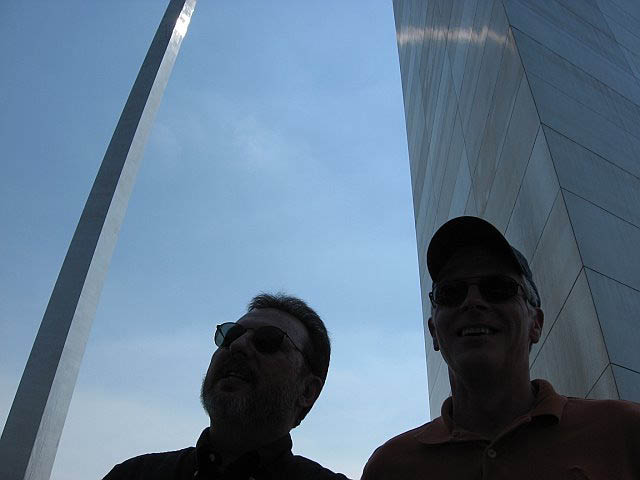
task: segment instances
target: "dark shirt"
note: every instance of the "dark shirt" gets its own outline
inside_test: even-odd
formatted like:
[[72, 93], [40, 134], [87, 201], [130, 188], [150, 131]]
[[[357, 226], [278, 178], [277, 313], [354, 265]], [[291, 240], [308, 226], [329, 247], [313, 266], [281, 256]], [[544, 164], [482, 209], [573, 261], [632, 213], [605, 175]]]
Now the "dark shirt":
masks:
[[208, 428], [202, 432], [195, 446], [176, 451], [148, 454], [135, 457], [115, 466], [103, 480], [236, 480], [295, 480], [299, 479], [310, 480], [349, 480], [344, 475], [334, 473], [315, 462], [304, 457], [291, 454], [292, 442], [289, 434], [258, 451], [248, 452], [224, 468], [220, 468], [221, 459], [213, 450], [209, 442]]
[[442, 480], [488, 479], [497, 480], [565, 480], [569, 479], [596, 480], [640, 480], [640, 405], [632, 402], [611, 400], [589, 400], [567, 397], [557, 394], [549, 383], [543, 380], [534, 380], [533, 384], [537, 392], [536, 401], [531, 411], [516, 419], [495, 438], [488, 438], [458, 427], [452, 417], [452, 397], [443, 403], [441, 416], [424, 425], [393, 438], [377, 449], [364, 468], [362, 480], [421, 480], [427, 478]]

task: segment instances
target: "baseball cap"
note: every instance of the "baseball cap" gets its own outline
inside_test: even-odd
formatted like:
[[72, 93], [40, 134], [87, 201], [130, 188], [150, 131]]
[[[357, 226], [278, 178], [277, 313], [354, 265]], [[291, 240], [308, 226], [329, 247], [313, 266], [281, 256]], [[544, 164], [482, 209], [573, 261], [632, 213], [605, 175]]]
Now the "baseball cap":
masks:
[[496, 252], [503, 253], [512, 261], [514, 266], [526, 279], [534, 290], [538, 307], [540, 303], [540, 298], [538, 290], [533, 279], [532, 273], [526, 258], [515, 247], [511, 246], [499, 230], [490, 223], [482, 218], [471, 216], [461, 216], [449, 220], [438, 229], [430, 241], [427, 252], [427, 266], [433, 282], [437, 283], [441, 271], [453, 254], [462, 248], [472, 246], [485, 246]]

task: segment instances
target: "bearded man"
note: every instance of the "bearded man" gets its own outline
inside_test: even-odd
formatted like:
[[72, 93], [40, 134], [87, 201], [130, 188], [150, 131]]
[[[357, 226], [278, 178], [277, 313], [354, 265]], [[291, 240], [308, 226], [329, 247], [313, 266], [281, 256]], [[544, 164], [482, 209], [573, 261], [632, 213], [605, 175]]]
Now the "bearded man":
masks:
[[303, 301], [292, 296], [262, 294], [252, 298], [246, 314], [236, 322], [228, 322], [217, 326], [213, 341], [219, 348], [214, 352], [201, 389], [202, 404], [210, 418], [210, 426], [203, 431], [195, 446], [172, 452], [154, 453], [135, 457], [115, 466], [104, 480], [222, 479], [249, 480], [303, 479], [308, 480], [347, 480], [343, 474], [336, 474], [307, 458], [291, 454], [292, 442], [289, 432], [298, 425], [310, 410], [318, 397], [326, 379], [330, 356], [330, 343], [325, 325], [316, 313]]

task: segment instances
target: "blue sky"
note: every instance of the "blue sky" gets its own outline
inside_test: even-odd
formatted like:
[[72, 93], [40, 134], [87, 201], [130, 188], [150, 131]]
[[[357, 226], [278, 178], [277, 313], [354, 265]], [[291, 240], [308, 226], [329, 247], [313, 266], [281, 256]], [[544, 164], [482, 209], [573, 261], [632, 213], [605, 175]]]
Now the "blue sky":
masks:
[[[213, 348], [211, 338], [215, 324], [240, 318], [249, 299], [260, 291], [282, 290], [304, 298], [321, 314], [331, 333], [334, 351], [327, 384], [316, 406], [301, 426], [293, 431], [294, 451], [356, 478], [373, 449], [391, 436], [428, 421], [427, 385], [417, 260], [401, 88], [391, 1], [256, 2], [200, 0], [168, 85], [148, 143], [101, 298], [53, 470], [53, 480], [100, 478], [117, 462], [140, 453], [176, 449], [192, 445], [207, 422], [197, 394]], [[3, 425], [70, 239], [124, 103], [167, 3], [163, 0], [2, 2], [0, 15], [6, 45], [0, 52], [0, 141], [3, 151], [0, 197], [0, 292], [0, 421]]]

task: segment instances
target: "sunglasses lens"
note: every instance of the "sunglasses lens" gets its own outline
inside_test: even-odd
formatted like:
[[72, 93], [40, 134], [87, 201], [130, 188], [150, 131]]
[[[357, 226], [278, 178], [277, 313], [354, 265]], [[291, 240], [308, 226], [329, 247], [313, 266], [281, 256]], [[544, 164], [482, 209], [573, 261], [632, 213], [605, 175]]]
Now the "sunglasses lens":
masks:
[[518, 283], [511, 279], [504, 277], [494, 276], [496, 277], [488, 277], [478, 284], [478, 286], [483, 296], [487, 301], [495, 303], [503, 302], [517, 295], [518, 291]]
[[[254, 331], [251, 339], [256, 349], [262, 353], [274, 353], [280, 348], [285, 334], [282, 330], [274, 326], [264, 326], [258, 328]], [[241, 325], [233, 322], [229, 322], [217, 326], [214, 337], [214, 341], [217, 346], [223, 348], [227, 348], [237, 339], [245, 333], [247, 329]]]
[[254, 333], [253, 342], [257, 350], [263, 353], [275, 353], [280, 347], [284, 337], [284, 332], [275, 326], [264, 326], [257, 329]]
[[246, 332], [246, 329], [240, 325], [232, 322], [231, 322], [218, 325], [214, 338], [214, 341], [217, 346], [225, 348], [227, 347], [234, 341], [239, 337]]
[[434, 295], [434, 300], [437, 304], [445, 306], [456, 306], [463, 302], [466, 296], [468, 288], [467, 284], [463, 282], [451, 282], [436, 286], [433, 293]]
[[499, 303], [507, 301], [517, 295], [519, 284], [514, 280], [508, 277], [496, 276], [490, 276], [480, 280], [476, 283], [463, 281], [444, 283], [435, 287], [433, 293], [433, 299], [436, 304], [450, 307], [459, 306], [466, 298], [468, 291], [469, 285], [473, 284], [477, 285], [483, 298], [487, 301], [493, 303]]

